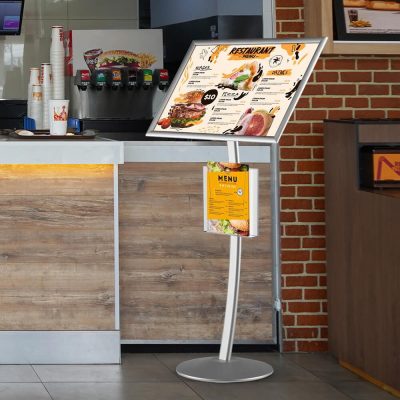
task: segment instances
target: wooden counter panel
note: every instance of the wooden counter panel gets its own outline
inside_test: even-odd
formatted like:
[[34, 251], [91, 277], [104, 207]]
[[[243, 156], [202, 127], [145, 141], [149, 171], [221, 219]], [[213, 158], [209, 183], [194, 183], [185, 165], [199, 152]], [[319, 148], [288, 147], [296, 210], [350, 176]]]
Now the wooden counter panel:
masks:
[[114, 281], [114, 273], [109, 264], [57, 263], [2, 263], [0, 265], [0, 330], [114, 330], [114, 287], [109, 283]]
[[15, 166], [1, 165], [0, 170], [0, 231], [7, 233], [0, 236], [0, 330], [114, 330], [114, 271], [113, 166]]
[[[121, 281], [121, 329], [122, 339], [150, 340], [219, 340], [221, 336], [226, 296], [229, 248], [229, 237], [221, 235], [206, 234], [202, 231], [203, 221], [202, 163], [142, 164], [129, 163], [120, 168], [120, 259]], [[237, 339], [266, 341], [272, 338], [272, 298], [269, 190], [269, 168], [265, 165], [260, 165], [261, 235], [257, 238], [243, 240], [243, 254], [241, 288], [238, 314]]]
[[56, 196], [60, 195], [81, 196], [113, 196], [113, 166], [109, 165], [0, 165], [0, 196], [6, 194], [33, 196]]

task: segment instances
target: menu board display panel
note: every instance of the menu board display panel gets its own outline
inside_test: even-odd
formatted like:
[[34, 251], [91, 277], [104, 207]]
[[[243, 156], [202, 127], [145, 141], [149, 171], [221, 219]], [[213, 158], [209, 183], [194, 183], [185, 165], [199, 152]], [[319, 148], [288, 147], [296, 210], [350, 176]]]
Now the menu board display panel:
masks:
[[149, 129], [147, 136], [219, 140], [231, 140], [257, 142], [273, 142], [278, 141], [291, 115], [327, 39], [308, 39], [284, 40], [273, 40], [233, 42], [193, 42], [184, 61], [173, 82], [164, 103]]

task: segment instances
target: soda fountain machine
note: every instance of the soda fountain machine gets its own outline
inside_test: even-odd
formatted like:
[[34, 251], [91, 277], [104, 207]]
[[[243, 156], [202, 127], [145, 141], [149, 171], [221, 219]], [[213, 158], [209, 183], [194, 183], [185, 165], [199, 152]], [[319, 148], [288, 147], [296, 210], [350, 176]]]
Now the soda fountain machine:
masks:
[[72, 116], [80, 120], [82, 130], [89, 129], [99, 130], [99, 136], [122, 140], [143, 140], [148, 127], [164, 98], [169, 85], [169, 75], [167, 69], [130, 69], [126, 67], [115, 67], [113, 68], [102, 68], [91, 70], [78, 70], [70, 85], [71, 111]]

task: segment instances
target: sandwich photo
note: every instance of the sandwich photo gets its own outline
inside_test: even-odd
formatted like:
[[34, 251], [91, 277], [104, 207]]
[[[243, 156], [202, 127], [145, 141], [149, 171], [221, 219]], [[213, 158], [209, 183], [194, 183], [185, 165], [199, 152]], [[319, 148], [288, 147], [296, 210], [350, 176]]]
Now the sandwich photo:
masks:
[[248, 171], [250, 167], [246, 164], [239, 163], [221, 162], [213, 162], [209, 161], [207, 164], [208, 170], [211, 172], [235, 172]]
[[204, 105], [200, 103], [180, 103], [172, 106], [169, 112], [169, 117], [172, 127], [187, 128], [201, 123], [202, 119], [206, 112], [206, 109]]
[[136, 69], [141, 68], [140, 62], [140, 58], [138, 54], [129, 51], [123, 50], [110, 50], [102, 53], [98, 56], [97, 63], [97, 68], [113, 67], [118, 66], [126, 66], [130, 68], [134, 68]]
[[195, 90], [183, 93], [174, 99], [175, 104], [171, 107], [167, 118], [162, 119], [157, 123], [164, 129], [168, 128], [169, 126], [177, 128], [187, 128], [201, 123], [202, 119], [206, 112], [206, 107], [201, 102], [204, 92], [203, 90]]
[[249, 220], [236, 220], [232, 219], [230, 220], [209, 220], [209, 231], [217, 233], [221, 233], [231, 235], [249, 236]]
[[246, 63], [235, 69], [229, 73], [222, 75], [222, 79], [221, 83], [217, 86], [221, 88], [229, 88], [235, 90], [240, 90], [251, 91], [253, 88], [255, 82], [261, 77], [262, 73], [262, 66], [257, 62], [255, 61], [251, 63]]

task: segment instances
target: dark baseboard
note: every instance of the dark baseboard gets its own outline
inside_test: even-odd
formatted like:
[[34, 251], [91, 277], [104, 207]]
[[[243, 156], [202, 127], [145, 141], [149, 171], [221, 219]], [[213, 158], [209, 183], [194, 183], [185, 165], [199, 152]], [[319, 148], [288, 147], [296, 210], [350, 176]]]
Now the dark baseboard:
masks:
[[[122, 353], [219, 353], [220, 344], [122, 344], [121, 349]], [[275, 352], [279, 351], [278, 345], [268, 344], [238, 344], [233, 346], [233, 353], [248, 352]]]

